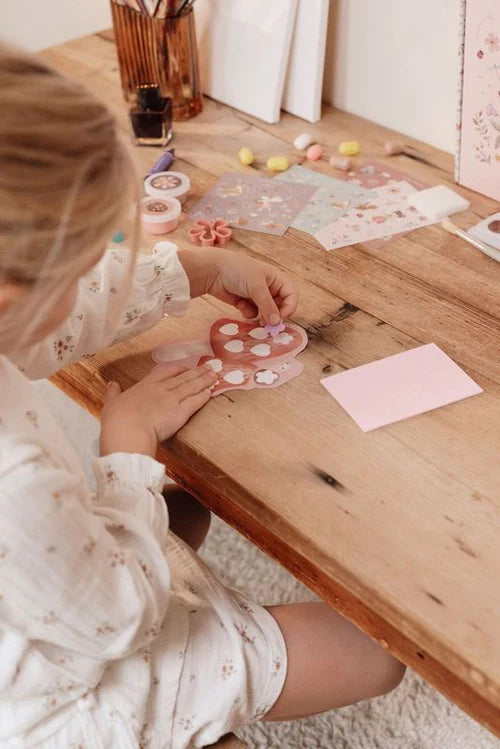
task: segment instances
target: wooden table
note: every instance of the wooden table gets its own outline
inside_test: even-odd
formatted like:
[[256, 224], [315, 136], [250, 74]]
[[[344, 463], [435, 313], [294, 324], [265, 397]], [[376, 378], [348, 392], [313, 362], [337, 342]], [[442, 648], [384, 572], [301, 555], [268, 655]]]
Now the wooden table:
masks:
[[[273, 391], [231, 392], [215, 399], [161, 450], [168, 473], [212, 509], [483, 724], [500, 734], [500, 265], [435, 226], [412, 233], [377, 251], [356, 246], [328, 253], [311, 236], [291, 229], [281, 238], [236, 229], [231, 248], [274, 263], [290, 272], [300, 290], [301, 302], [294, 320], [308, 330], [311, 344], [301, 356], [305, 374], [284, 387]], [[176, 167], [191, 176], [193, 187], [187, 209], [227, 170], [265, 171], [266, 157], [284, 152], [302, 160], [290, 145], [297, 134], [307, 129], [331, 152], [341, 139], [360, 139], [364, 158], [383, 158], [383, 143], [395, 134], [369, 122], [326, 107], [322, 121], [313, 127], [285, 114], [278, 125], [270, 126], [208, 99], [201, 117], [175, 126]], [[321, 377], [432, 341], [439, 345], [484, 388], [484, 394], [365, 435], [318, 383]], [[167, 320], [143, 336], [60, 372], [53, 380], [92, 412], [99, 413], [104, 382], [111, 377], [127, 388], [151, 369], [150, 348], [166, 337], [198, 336], [224, 308], [208, 298], [196, 300], [183, 321]], [[47, 51], [44, 56], [60, 70], [85, 82], [113, 108], [124, 128], [128, 125], [110, 32], [83, 38]], [[389, 162], [428, 183], [452, 183], [452, 157], [417, 142], [435, 168], [398, 156]], [[472, 202], [472, 212], [458, 216], [457, 222], [465, 228], [498, 209], [495, 203], [478, 195], [462, 191]], [[242, 145], [250, 146], [258, 156], [257, 167], [242, 167], [235, 156]], [[158, 156], [154, 149], [137, 149], [144, 168]], [[187, 246], [188, 219], [174, 235], [180, 246]], [[314, 167], [332, 174], [326, 159]]]

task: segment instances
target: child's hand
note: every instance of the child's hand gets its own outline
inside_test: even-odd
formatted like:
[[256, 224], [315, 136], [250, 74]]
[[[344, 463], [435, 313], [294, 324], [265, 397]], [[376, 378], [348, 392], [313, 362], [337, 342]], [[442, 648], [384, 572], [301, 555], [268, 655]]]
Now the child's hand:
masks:
[[217, 376], [209, 367], [203, 366], [190, 371], [178, 366], [157, 366], [141, 381], [122, 394], [116, 381], [109, 383], [106, 391], [101, 419], [100, 453], [105, 455], [115, 452], [137, 453], [155, 456], [158, 443], [167, 439], [177, 432], [195, 412], [208, 402], [211, 396], [210, 387], [215, 383]]
[[179, 258], [185, 269], [190, 281], [192, 297], [208, 293], [236, 307], [245, 318], [252, 319], [258, 315], [266, 323], [275, 324], [293, 314], [297, 308], [298, 298], [297, 291], [289, 278], [275, 267], [232, 251], [216, 249], [212, 250], [205, 249], [201, 252], [180, 250]]

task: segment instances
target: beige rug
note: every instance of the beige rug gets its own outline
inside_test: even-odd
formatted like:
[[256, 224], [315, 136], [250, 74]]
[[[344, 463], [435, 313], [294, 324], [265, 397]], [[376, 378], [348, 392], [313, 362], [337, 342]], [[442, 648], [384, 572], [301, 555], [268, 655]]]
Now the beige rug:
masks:
[[[252, 749], [500, 749], [500, 742], [429, 686], [412, 672], [408, 672], [402, 685], [388, 696], [304, 720], [291, 723], [271, 724], [258, 724], [247, 729], [241, 735]], [[201, 554], [225, 583], [244, 591], [260, 603], [278, 603], [314, 599], [313, 595], [285, 571], [221, 521], [214, 517], [211, 530]], [[42, 390], [48, 404], [59, 417], [69, 437], [81, 455], [89, 478], [91, 461], [97, 449], [98, 423], [48, 383], [40, 382], [35, 385]]]

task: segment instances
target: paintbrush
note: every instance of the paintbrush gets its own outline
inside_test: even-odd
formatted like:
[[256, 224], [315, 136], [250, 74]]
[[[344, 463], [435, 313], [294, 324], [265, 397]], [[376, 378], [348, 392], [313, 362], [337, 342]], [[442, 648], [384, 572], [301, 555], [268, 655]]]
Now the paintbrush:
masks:
[[499, 262], [500, 262], [500, 252], [492, 247], [474, 238], [464, 231], [459, 228], [449, 220], [445, 220], [440, 225], [448, 232], [460, 238], [476, 248], [491, 258]]
[[435, 167], [436, 165], [425, 157], [426, 156], [413, 147], [398, 141], [390, 141], [385, 144], [384, 149], [387, 155], [392, 156], [403, 154], [410, 158], [431, 166]]

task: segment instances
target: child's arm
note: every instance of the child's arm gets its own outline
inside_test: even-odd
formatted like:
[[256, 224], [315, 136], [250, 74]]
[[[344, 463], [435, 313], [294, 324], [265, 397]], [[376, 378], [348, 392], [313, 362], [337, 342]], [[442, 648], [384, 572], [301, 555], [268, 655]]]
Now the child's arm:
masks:
[[129, 277], [130, 252], [123, 250], [108, 250], [101, 261], [80, 280], [77, 302], [71, 315], [59, 328], [37, 344], [24, 351], [17, 352], [9, 357], [31, 378], [36, 379], [49, 376], [62, 367], [68, 364], [99, 352], [114, 342], [133, 337], [150, 328], [166, 315], [180, 316], [185, 312], [190, 299], [189, 280], [178, 258], [176, 244], [161, 241], [156, 247], [153, 255], [140, 254], [130, 284]]
[[133, 277], [132, 287], [124, 306], [123, 293], [127, 286], [128, 252], [108, 251], [102, 261], [81, 281], [77, 302], [70, 318], [56, 331], [28, 351], [10, 358], [31, 378], [46, 377], [69, 363], [98, 352], [110, 344], [136, 335], [151, 327], [165, 315], [182, 315], [190, 299], [203, 294], [210, 294], [223, 301], [236, 307], [245, 318], [252, 318], [259, 315], [262, 321], [274, 324], [294, 313], [297, 306], [297, 293], [292, 282], [275, 267], [255, 260], [243, 254], [218, 249], [182, 250], [178, 253], [175, 244], [161, 241], [156, 247], [154, 256], [141, 256]]

